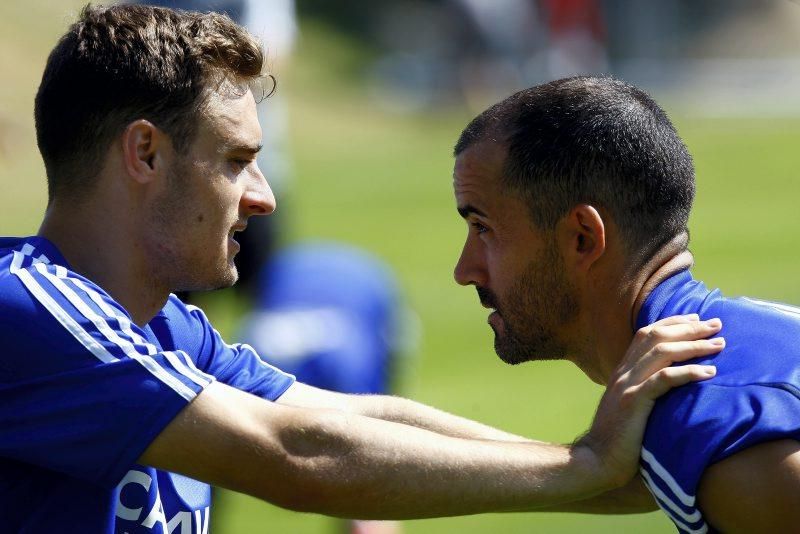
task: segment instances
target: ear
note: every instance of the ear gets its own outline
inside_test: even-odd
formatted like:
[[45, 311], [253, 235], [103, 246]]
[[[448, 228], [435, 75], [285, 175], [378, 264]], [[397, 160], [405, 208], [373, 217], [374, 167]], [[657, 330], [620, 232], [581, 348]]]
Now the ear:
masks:
[[128, 124], [122, 135], [123, 163], [129, 177], [140, 184], [145, 184], [153, 181], [163, 169], [164, 163], [164, 151], [168, 144], [168, 139], [165, 134], [149, 121], [141, 119]]
[[606, 250], [606, 226], [598, 210], [588, 204], [581, 204], [572, 208], [568, 214], [558, 223], [557, 234], [563, 256], [566, 262], [571, 263], [579, 270], [588, 271], [602, 256]]

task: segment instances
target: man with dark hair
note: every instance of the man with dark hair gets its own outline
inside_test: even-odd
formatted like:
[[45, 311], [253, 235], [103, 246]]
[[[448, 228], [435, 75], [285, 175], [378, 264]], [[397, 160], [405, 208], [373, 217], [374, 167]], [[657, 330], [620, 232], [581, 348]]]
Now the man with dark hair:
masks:
[[[662, 109], [643, 91], [612, 78], [573, 77], [523, 90], [486, 110], [466, 127], [455, 147], [454, 188], [458, 211], [469, 224], [468, 235], [454, 274], [459, 284], [475, 286], [482, 305], [494, 309], [488, 320], [494, 332], [496, 353], [507, 363], [546, 359], [566, 359], [575, 363], [594, 381], [606, 385], [635, 329], [677, 312], [719, 317], [728, 325], [726, 350], [716, 360], [720, 372], [713, 379], [674, 390], [659, 400], [649, 420], [641, 457], [641, 476], [651, 494], [682, 532], [705, 532], [713, 526], [725, 531], [791, 531], [800, 519], [800, 379], [800, 309], [748, 299], [730, 299], [692, 279], [687, 223], [695, 190], [692, 158]], [[632, 491], [619, 507], [649, 509], [655, 504]]]
[[274, 198], [254, 159], [262, 142], [251, 85], [261, 79], [263, 59], [259, 46], [244, 30], [223, 16], [138, 6], [87, 7], [51, 53], [36, 100], [37, 135], [48, 177], [49, 203], [38, 236], [0, 239], [0, 428], [0, 512], [4, 530], [16, 532], [204, 532], [209, 524], [209, 482], [244, 492], [285, 507], [346, 517], [403, 518], [531, 509], [582, 498], [622, 485], [633, 477], [644, 425], [653, 400], [671, 387], [713, 376], [713, 367], [694, 365], [672, 369], [670, 362], [718, 352], [719, 346], [702, 339], [717, 332], [720, 325], [689, 316], [665, 320], [636, 336], [608, 389], [589, 434], [569, 447], [533, 442], [399, 398], [337, 394], [296, 383], [294, 378], [264, 363], [250, 346], [225, 343], [200, 310], [183, 304], [170, 292], [230, 286], [236, 279], [234, 234], [244, 228], [249, 217], [273, 212]]

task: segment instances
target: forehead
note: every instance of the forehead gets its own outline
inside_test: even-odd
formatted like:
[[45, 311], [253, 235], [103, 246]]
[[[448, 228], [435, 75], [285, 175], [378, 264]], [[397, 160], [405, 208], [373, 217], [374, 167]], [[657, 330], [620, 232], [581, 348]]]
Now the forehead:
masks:
[[491, 140], [484, 140], [472, 145], [463, 151], [456, 157], [453, 176], [453, 184], [456, 197], [478, 195], [497, 194], [501, 193], [501, 179], [508, 149], [503, 145]]
[[255, 100], [250, 90], [243, 93], [230, 91], [216, 92], [211, 94], [205, 106], [198, 124], [198, 129], [200, 140], [205, 138], [206, 142], [216, 144], [219, 151], [230, 148], [258, 146], [261, 142], [261, 129], [259, 125]]

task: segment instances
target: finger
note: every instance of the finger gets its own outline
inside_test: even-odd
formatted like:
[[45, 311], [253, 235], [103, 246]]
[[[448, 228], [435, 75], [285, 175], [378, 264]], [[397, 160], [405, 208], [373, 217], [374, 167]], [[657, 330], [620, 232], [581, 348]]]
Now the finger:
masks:
[[639, 360], [661, 343], [673, 341], [686, 341], [707, 338], [719, 332], [722, 328], [721, 321], [715, 318], [703, 321], [689, 321], [667, 325], [655, 323], [637, 331], [619, 369], [620, 374], [634, 367]]
[[724, 337], [717, 337], [708, 340], [680, 341], [660, 343], [643, 356], [639, 361], [635, 362], [628, 373], [628, 379], [635, 383], [644, 381], [651, 375], [662, 369], [670, 366], [675, 363], [705, 356], [715, 355], [724, 349], [726, 343]]
[[716, 367], [704, 365], [687, 365], [685, 366], [664, 368], [653, 375], [642, 384], [640, 391], [644, 398], [654, 400], [673, 388], [681, 386], [691, 382], [706, 380], [716, 375]]
[[709, 336], [721, 330], [722, 324], [718, 317], [706, 320], [677, 323], [669, 325], [651, 325], [651, 329], [646, 334], [647, 338], [654, 342], [693, 340]]
[[657, 321], [651, 324], [654, 325], [665, 326], [676, 324], [680, 324], [688, 322], [694, 322], [699, 321], [699, 315], [695, 313], [690, 314], [671, 316]]

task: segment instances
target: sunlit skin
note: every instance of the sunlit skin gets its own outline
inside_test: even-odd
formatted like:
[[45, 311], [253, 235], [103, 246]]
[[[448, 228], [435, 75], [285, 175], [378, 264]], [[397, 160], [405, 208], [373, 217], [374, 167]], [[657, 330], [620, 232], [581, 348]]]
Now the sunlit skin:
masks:
[[170, 292], [181, 290], [209, 289], [231, 285], [238, 279], [233, 259], [240, 248], [233, 235], [244, 228], [250, 216], [270, 214], [275, 208], [274, 196], [254, 160], [261, 145], [261, 131], [252, 92], [224, 85], [219, 93], [211, 94], [198, 120], [196, 133], [185, 155], [176, 152], [168, 135], [145, 119], [132, 122], [112, 144], [99, 177], [90, 193], [78, 201], [65, 202], [57, 199], [49, 206], [39, 234], [55, 243], [75, 271], [96, 282], [129, 312], [138, 325], [146, 324], [163, 306]]
[[458, 211], [468, 224], [467, 238], [454, 274], [457, 282], [463, 285], [474, 284], [482, 305], [494, 310], [487, 319], [495, 334], [495, 347], [499, 356], [509, 364], [533, 359], [565, 358], [566, 351], [560, 332], [574, 315], [575, 302], [569, 284], [561, 276], [564, 270], [555, 268], [561, 262], [554, 247], [552, 233], [539, 230], [534, 226], [522, 201], [504, 191], [495, 169], [500, 168], [505, 157], [504, 148], [494, 143], [486, 143], [467, 150], [463, 156], [457, 159], [454, 175], [454, 187]]
[[[496, 337], [495, 345], [502, 358], [513, 363], [527, 359], [564, 358], [574, 362], [595, 382], [607, 383], [625, 345], [631, 340], [637, 315], [648, 294], [665, 278], [692, 265], [692, 256], [685, 248], [688, 236], [678, 235], [640, 266], [627, 259], [612, 218], [601, 209], [588, 205], [576, 205], [549, 232], [537, 228], [528, 215], [528, 207], [500, 186], [506, 147], [489, 140], [472, 145], [457, 157], [454, 172], [454, 187], [457, 209], [468, 224], [468, 234], [454, 274], [459, 284], [476, 286], [485, 304], [489, 294], [492, 307], [498, 308], [488, 318]], [[796, 505], [795, 482], [800, 471], [800, 444], [793, 440], [782, 440], [759, 445], [736, 454], [708, 468], [698, 490], [698, 500], [708, 520], [725, 532], [781, 532], [794, 530]], [[642, 483], [629, 485], [627, 499], [635, 495], [643, 510], [656, 507]], [[502, 354], [510, 345], [503, 342], [512, 330], [518, 348], [528, 349], [526, 354]], [[571, 315], [562, 313], [564, 304], [573, 307]], [[532, 307], [514, 310], [515, 304], [526, 303]]]
[[242, 96], [228, 95], [213, 98], [202, 115], [195, 140], [186, 156], [178, 156], [173, 173], [175, 185], [168, 183], [166, 190], [153, 204], [148, 224], [142, 225], [140, 238], [146, 245], [159, 279], [166, 280], [172, 290], [208, 290], [232, 285], [238, 276], [232, 259], [240, 249], [232, 234], [245, 228], [249, 216], [271, 213], [275, 207], [275, 201], [265, 179], [257, 167], [255, 157], [261, 147], [261, 131], [252, 94]]
[[692, 263], [691, 255], [680, 248], [687, 236], [680, 236], [664, 247], [646, 264], [633, 269], [628, 265], [613, 221], [602, 209], [584, 204], [577, 205], [550, 230], [539, 229], [533, 222], [525, 203], [502, 187], [502, 172], [507, 150], [502, 144], [489, 139], [471, 145], [456, 158], [453, 183], [457, 209], [468, 225], [467, 237], [453, 275], [460, 285], [474, 285], [482, 296], [493, 295], [494, 299], [482, 298], [483, 303], [497, 309], [489, 315], [489, 322], [496, 335], [496, 348], [505, 349], [504, 338], [513, 332], [518, 350], [527, 348], [527, 358], [515, 352], [501, 357], [514, 363], [527, 359], [563, 358], [574, 362], [595, 382], [606, 384], [633, 334], [636, 315], [647, 294], [661, 280]]

